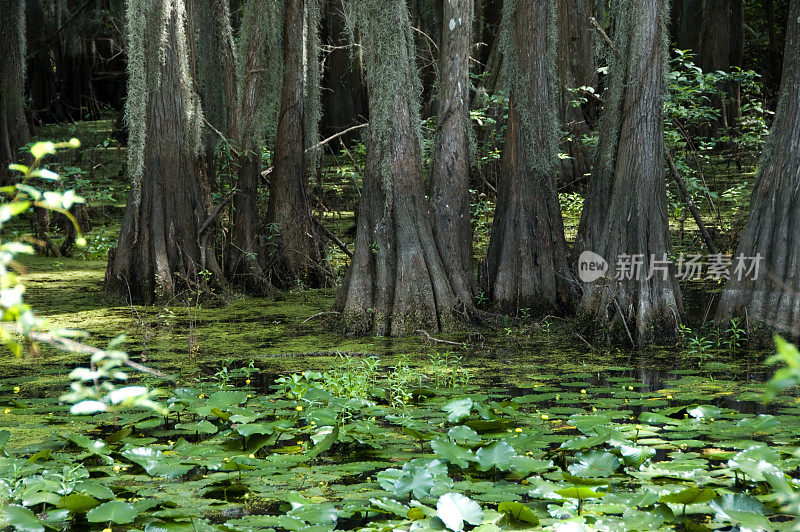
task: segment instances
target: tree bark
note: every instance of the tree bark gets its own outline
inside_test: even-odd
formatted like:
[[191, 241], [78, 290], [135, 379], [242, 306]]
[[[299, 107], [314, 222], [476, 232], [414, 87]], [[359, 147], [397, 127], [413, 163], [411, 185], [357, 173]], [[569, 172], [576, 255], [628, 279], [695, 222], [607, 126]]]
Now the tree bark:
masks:
[[469, 57], [471, 41], [473, 0], [451, 0], [443, 4], [443, 24], [439, 62], [439, 95], [437, 127], [434, 145], [431, 181], [431, 202], [434, 214], [433, 229], [439, 252], [449, 263], [448, 270], [451, 284], [462, 291], [461, 298], [473, 298], [476, 288], [472, 265], [472, 230], [470, 217], [469, 166], [469, 132], [470, 128], [469, 107]]
[[[570, 307], [574, 285], [567, 257], [563, 226], [556, 188], [558, 141], [555, 96], [551, 86], [552, 63], [555, 58], [557, 45], [554, 34], [556, 20], [555, 3], [549, 0], [517, 0], [514, 10], [505, 13], [502, 31], [508, 32], [502, 42], [507, 43], [503, 51], [510, 100], [507, 137], [502, 156], [502, 170], [498, 187], [497, 202], [487, 256], [489, 292], [492, 302], [502, 310], [531, 309], [532, 314], [562, 313]], [[539, 50], [537, 54], [530, 54], [529, 50]]]
[[588, 151], [581, 142], [582, 137], [590, 133], [582, 109], [573, 105], [572, 101], [581, 97], [568, 90], [585, 86], [594, 87], [597, 81], [594, 53], [594, 31], [589, 21], [594, 13], [594, 0], [558, 0], [558, 54], [556, 63], [559, 87], [558, 94], [558, 116], [566, 135], [566, 140], [560, 149], [570, 157], [561, 161], [562, 183], [573, 183], [580, 180], [591, 170], [591, 163]]
[[[234, 140], [238, 134], [238, 114], [239, 110], [236, 80], [236, 50], [231, 25], [228, 0], [192, 0], [191, 27], [194, 28], [193, 37], [197, 89], [203, 109], [204, 115], [212, 127], [229, 139]], [[205, 149], [205, 159], [210, 164], [215, 160], [214, 151], [220, 140], [218, 133], [208, 128], [204, 128], [203, 141]]]
[[[667, 218], [664, 167], [663, 105], [665, 90], [664, 67], [667, 59], [664, 36], [668, 3], [664, 0], [624, 0], [615, 5], [616, 29], [615, 44], [618, 55], [611, 61], [609, 94], [601, 128], [601, 139], [607, 137], [598, 152], [598, 160], [581, 222], [581, 234], [576, 251], [593, 251], [608, 261], [610, 271], [602, 279], [584, 284], [580, 310], [601, 329], [631, 330], [637, 344], [642, 345], [651, 341], [665, 341], [675, 337], [681, 309], [680, 291], [672, 271], [655, 271], [649, 276], [651, 267], [660, 267], [653, 260], [665, 260], [671, 248]], [[633, 255], [642, 255], [642, 264], [638, 271], [615, 280], [616, 265]]]
[[[730, 68], [732, 33], [731, 25], [732, 21], [731, 0], [703, 0], [703, 21], [700, 41], [699, 56], [699, 66], [707, 73], [720, 71], [728, 73]], [[712, 100], [714, 106], [720, 110], [720, 117], [712, 126], [715, 135], [719, 133], [719, 128], [726, 128], [732, 125], [728, 120], [729, 113], [728, 108], [730, 98], [721, 98], [715, 95]], [[730, 87], [726, 85], [719, 88], [727, 91]]]
[[[342, 0], [326, 0], [323, 24], [323, 43], [332, 48], [325, 59], [326, 68], [323, 77], [323, 102], [322, 131], [325, 136], [333, 135], [361, 122], [367, 121], [366, 93], [357, 54], [352, 51], [342, 12]], [[342, 137], [340, 142], [347, 144], [360, 138], [360, 133], [355, 132]]]
[[358, 215], [355, 253], [337, 298], [336, 308], [341, 312], [344, 328], [351, 333], [373, 333], [396, 336], [410, 333], [418, 329], [433, 331], [452, 328], [458, 319], [472, 309], [472, 301], [460, 299], [450, 283], [445, 267], [446, 259], [440, 255], [433, 236], [430, 207], [423, 190], [419, 130], [418, 82], [415, 72], [413, 38], [410, 34], [409, 16], [404, 0], [353, 0], [346, 5], [357, 26], [365, 59], [370, 108], [367, 163]]
[[680, 24], [676, 31], [676, 39], [677, 47], [682, 50], [690, 50], [696, 53], [700, 47], [703, 17], [703, 9], [702, 0], [675, 0], [672, 7], [673, 11], [680, 11]]
[[259, 188], [261, 169], [261, 147], [265, 142], [266, 131], [276, 119], [270, 107], [277, 99], [276, 90], [282, 75], [281, 47], [283, 10], [281, 2], [265, 0], [252, 0], [246, 4], [242, 20], [238, 74], [239, 86], [240, 123], [238, 168], [232, 205], [232, 226], [230, 244], [226, 251], [225, 271], [228, 279], [241, 288], [253, 294], [266, 294], [272, 287], [266, 272], [266, 244], [269, 234], [265, 235], [260, 210]]
[[771, 134], [764, 148], [759, 176], [752, 197], [749, 219], [742, 234], [735, 256], [763, 258], [758, 276], [746, 275], [739, 279], [739, 275], [732, 275], [722, 293], [717, 313], [717, 322], [724, 323], [735, 315], [745, 319], [751, 325], [763, 324], [796, 340], [800, 335], [800, 213], [800, 121], [800, 0], [791, 0], [786, 37], [781, 95]]
[[130, 133], [129, 161], [128, 166], [132, 181], [117, 248], [110, 256], [106, 276], [106, 290], [137, 303], [151, 303], [158, 298], [168, 299], [179, 294], [182, 289], [196, 290], [204, 286], [205, 269], [221, 280], [222, 276], [211, 248], [201, 242], [200, 228], [209, 214], [210, 201], [208, 188], [197, 170], [201, 119], [198, 99], [190, 76], [184, 0], [166, 0], [157, 3], [146, 0], [132, 0], [128, 5], [129, 79], [127, 111]]
[[0, 0], [0, 72], [0, 184], [5, 185], [13, 182], [14, 177], [7, 168], [9, 163], [17, 162], [20, 158], [17, 149], [30, 141], [30, 135], [25, 115], [23, 95], [25, 76], [26, 43], [25, 38], [25, 0]]
[[[313, 221], [307, 193], [307, 176], [304, 149], [305, 143], [304, 124], [304, 3], [318, 0], [286, 0], [283, 48], [284, 65], [279, 118], [274, 159], [274, 168], [269, 184], [269, 199], [266, 220], [269, 235], [268, 248], [270, 275], [272, 283], [283, 288], [292, 287], [296, 281], [315, 287], [323, 285], [326, 279], [324, 264], [325, 255], [323, 242]], [[317, 55], [305, 59], [309, 61], [317, 61]], [[318, 29], [309, 27], [308, 32]]]

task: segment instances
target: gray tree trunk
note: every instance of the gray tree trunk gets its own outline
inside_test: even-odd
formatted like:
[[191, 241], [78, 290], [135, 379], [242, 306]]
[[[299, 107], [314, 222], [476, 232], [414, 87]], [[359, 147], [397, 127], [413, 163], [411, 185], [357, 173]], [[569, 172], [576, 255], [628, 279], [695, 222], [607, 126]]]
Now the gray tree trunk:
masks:
[[763, 324], [776, 331], [796, 339], [800, 336], [800, 13], [800, 0], [791, 0], [787, 26], [781, 94], [771, 134], [764, 148], [760, 171], [752, 197], [749, 219], [742, 234], [735, 256], [762, 257], [759, 275], [732, 276], [722, 293], [717, 313], [717, 322], [724, 323], [735, 315], [744, 319], [751, 325]]
[[[676, 335], [682, 308], [679, 288], [672, 272], [657, 272], [648, 279], [653, 257], [661, 261], [671, 250], [667, 217], [664, 171], [665, 156], [664, 150], [663, 107], [665, 92], [666, 32], [667, 0], [623, 0], [615, 5], [616, 32], [615, 46], [619, 56], [612, 59], [610, 67], [610, 88], [601, 128], [601, 145], [582, 217], [577, 252], [587, 250], [597, 253], [608, 261], [610, 270], [606, 276], [592, 283], [584, 283], [580, 311], [601, 330], [610, 329], [624, 339], [626, 328], [640, 345], [653, 341], [667, 341]], [[642, 255], [643, 262], [638, 273], [615, 280], [615, 265], [629, 255]]]
[[19, 160], [17, 149], [30, 141], [30, 135], [24, 111], [23, 95], [25, 79], [25, 58], [26, 54], [25, 27], [25, 0], [0, 0], [0, 72], [0, 184], [7, 184], [11, 182], [12, 176], [7, 168], [8, 164]]
[[185, 289], [195, 290], [204, 288], [204, 270], [208, 270], [221, 282], [222, 276], [211, 247], [205, 244], [199, 231], [209, 214], [210, 206], [209, 190], [198, 169], [201, 117], [198, 98], [193, 88], [189, 62], [189, 41], [186, 32], [186, 8], [184, 0], [165, 0], [161, 2], [146, 0], [131, 0], [128, 9], [129, 73], [127, 116], [130, 135], [128, 168], [132, 181], [117, 247], [110, 255], [106, 276], [106, 289], [113, 294], [137, 303], [151, 303], [157, 299], [169, 299]]
[[469, 170], [469, 131], [471, 126], [469, 116], [469, 58], [471, 41], [473, 0], [454, 0], [443, 3], [443, 23], [439, 62], [439, 91], [438, 120], [433, 155], [433, 167], [431, 177], [431, 202], [434, 214], [433, 230], [440, 254], [449, 263], [448, 272], [452, 286], [462, 291], [461, 297], [465, 299], [474, 297], [476, 287], [473, 273], [472, 233], [470, 213]]
[[351, 333], [376, 333], [382, 335], [404, 335], [419, 329], [434, 331], [451, 328], [460, 317], [472, 310], [472, 300], [460, 300], [453, 288], [445, 269], [447, 258], [440, 255], [433, 236], [431, 210], [423, 189], [420, 146], [419, 87], [414, 64], [414, 49], [407, 7], [404, 0], [351, 0], [346, 6], [357, 26], [365, 59], [370, 108], [370, 125], [368, 135], [367, 162], [358, 214], [355, 252], [337, 299], [336, 308], [341, 311], [344, 328]]
[[[304, 4], [318, 0], [286, 0], [285, 7], [283, 50], [284, 68], [273, 172], [269, 182], [269, 200], [266, 218], [267, 228], [271, 235], [267, 251], [269, 258], [270, 280], [274, 285], [285, 288], [291, 287], [298, 281], [317, 288], [326, 282], [324, 245], [312, 218], [307, 192], [308, 179], [304, 151], [305, 143], [304, 126], [304, 89], [305, 79], [304, 56]], [[311, 62], [319, 60], [315, 55], [306, 59]], [[308, 31], [319, 31], [316, 27], [309, 27]]]
[[507, 138], [503, 152], [496, 207], [487, 256], [489, 292], [493, 304], [504, 310], [531, 309], [533, 314], [563, 312], [571, 305], [573, 284], [567, 256], [561, 212], [556, 189], [558, 137], [558, 126], [556, 116], [556, 98], [552, 86], [552, 65], [556, 55], [555, 27], [556, 21], [555, 3], [550, 0], [517, 0], [512, 11], [508, 5], [503, 21], [504, 63], [510, 98]]
[[558, 0], [558, 54], [556, 64], [559, 85], [558, 96], [558, 117], [568, 137], [561, 147], [562, 152], [567, 154], [569, 158], [561, 160], [562, 183], [573, 183], [582, 179], [591, 169], [591, 163], [588, 151], [581, 142], [582, 137], [590, 132], [581, 108], [573, 106], [572, 101], [581, 97], [568, 90], [585, 86], [594, 87], [597, 81], [594, 47], [594, 31], [589, 20], [594, 14], [594, 0]]

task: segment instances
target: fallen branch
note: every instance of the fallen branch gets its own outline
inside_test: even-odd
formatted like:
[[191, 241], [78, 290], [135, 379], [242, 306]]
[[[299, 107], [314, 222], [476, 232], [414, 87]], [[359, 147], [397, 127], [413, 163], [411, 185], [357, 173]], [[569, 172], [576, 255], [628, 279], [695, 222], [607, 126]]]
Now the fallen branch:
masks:
[[667, 161], [671, 172], [677, 183], [684, 200], [690, 211], [711, 254], [715, 255], [719, 253], [715, 246], [712, 238], [702, 219], [700, 213], [694, 204], [688, 191], [687, 185], [679, 173], [671, 153], [667, 149], [666, 154]]
[[461, 347], [465, 347], [467, 345], [464, 343], [462, 343], [444, 340], [438, 339], [430, 335], [427, 331], [421, 330], [415, 330], [414, 332], [421, 335], [425, 337], [426, 343], [437, 343]]
[[220, 202], [217, 206], [214, 211], [205, 221], [198, 231], [198, 241], [205, 232], [213, 222], [221, 213], [225, 206], [232, 200], [236, 190], [234, 189], [229, 192]]
[[313, 220], [327, 238], [330, 240], [345, 253], [348, 257], [352, 259], [353, 254], [339, 238], [333, 233], [324, 226], [317, 218], [312, 216]]
[[341, 314], [340, 312], [336, 311], [323, 311], [325, 312], [320, 312], [313, 315], [305, 319], [302, 323], [303, 324], [315, 318], [320, 317], [326, 315], [336, 314], [337, 315]]

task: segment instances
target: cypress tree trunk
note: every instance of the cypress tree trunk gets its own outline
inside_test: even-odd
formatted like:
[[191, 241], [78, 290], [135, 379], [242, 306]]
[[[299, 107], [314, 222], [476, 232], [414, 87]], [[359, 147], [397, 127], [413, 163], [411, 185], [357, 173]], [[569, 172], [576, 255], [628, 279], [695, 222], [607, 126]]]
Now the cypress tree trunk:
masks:
[[431, 225], [431, 211], [423, 190], [420, 147], [419, 83], [415, 73], [413, 38], [410, 34], [409, 16], [404, 0], [351, 0], [346, 6], [359, 33], [366, 66], [370, 108], [370, 125], [368, 135], [367, 162], [357, 223], [356, 249], [335, 306], [341, 311], [345, 329], [350, 332], [401, 335], [420, 329], [435, 331], [451, 328], [458, 317], [472, 308], [471, 300], [460, 300], [452, 287], [445, 269], [445, 261], [437, 249]]
[[[707, 73], [720, 71], [729, 72], [730, 68], [732, 33], [732, 13], [730, 0], [703, 0], [703, 19], [699, 52], [699, 66]], [[728, 98], [713, 97], [713, 103], [720, 111], [720, 117], [712, 126], [715, 135], [721, 127], [726, 128], [731, 125], [728, 121]], [[729, 87], [721, 87], [727, 90]]]
[[32, 123], [61, 121], [63, 117], [58, 114], [61, 110], [58, 101], [54, 64], [51, 58], [51, 49], [46, 39], [54, 32], [51, 6], [46, 7], [50, 0], [28, 0], [27, 5], [27, 36], [28, 52], [27, 77], [32, 109]]
[[[283, 39], [284, 62], [280, 109], [274, 158], [274, 168], [269, 184], [269, 200], [267, 214], [267, 229], [271, 234], [268, 249], [272, 284], [285, 288], [299, 281], [311, 286], [321, 286], [325, 280], [324, 264], [325, 258], [324, 246], [312, 219], [307, 193], [307, 178], [305, 154], [304, 101], [305, 70], [304, 65], [304, 13], [308, 7], [309, 12], [318, 11], [317, 0], [286, 0]], [[319, 31], [315, 20], [308, 27], [308, 33]], [[319, 60], [314, 49], [314, 54], [305, 59], [309, 62]]]
[[735, 315], [745, 319], [752, 325], [763, 324], [777, 331], [795, 338], [800, 337], [800, 214], [800, 0], [791, 0], [787, 27], [781, 95], [771, 134], [764, 148], [759, 176], [752, 197], [749, 219], [742, 234], [735, 256], [763, 257], [758, 277], [733, 275], [723, 291], [717, 313], [717, 322], [724, 323]]
[[23, 95], [25, 76], [25, 0], [0, 0], [0, 72], [0, 184], [10, 184], [12, 177], [7, 169], [8, 164], [19, 160], [17, 149], [30, 141], [30, 135], [24, 111]]
[[240, 154], [232, 204], [233, 209], [231, 241], [226, 254], [227, 258], [225, 266], [227, 277], [240, 287], [251, 293], [260, 294], [268, 292], [272, 288], [266, 272], [266, 241], [270, 234], [263, 235], [263, 225], [260, 213], [259, 188], [261, 169], [261, 150], [271, 125], [275, 123], [275, 103], [282, 74], [282, 59], [280, 39], [282, 34], [283, 0], [252, 0], [245, 5], [242, 22], [238, 71], [240, 112]]
[[[589, 250], [608, 260], [610, 272], [600, 280], [584, 284], [581, 311], [602, 329], [618, 326], [617, 333], [628, 327], [639, 345], [656, 340], [667, 340], [676, 336], [681, 308], [680, 293], [674, 275], [657, 271], [648, 279], [653, 256], [657, 260], [665, 259], [671, 248], [668, 229], [664, 172], [664, 156], [663, 103], [665, 95], [666, 28], [668, 3], [664, 0], [624, 0], [615, 5], [617, 58], [613, 56], [610, 67], [610, 86], [600, 136], [606, 142], [598, 148], [598, 158], [582, 218], [577, 251]], [[642, 255], [643, 262], [638, 273], [614, 280], [616, 265], [630, 255]], [[618, 323], [621, 314], [626, 323]]]
[[197, 168], [200, 145], [201, 112], [190, 75], [188, 39], [185, 33], [186, 15], [184, 0], [132, 0], [128, 6], [129, 72], [127, 112], [130, 140], [128, 167], [132, 181], [117, 248], [110, 256], [106, 276], [106, 289], [133, 302], [152, 303], [157, 297], [171, 298], [184, 288], [196, 289], [204, 283], [201, 271], [206, 270], [221, 278], [212, 249], [201, 245], [199, 230], [209, 214], [209, 193]]
[[487, 256], [489, 293], [493, 303], [501, 309], [512, 310], [529, 307], [533, 314], [564, 312], [571, 304], [573, 284], [567, 257], [562, 218], [556, 190], [558, 129], [556, 117], [556, 96], [551, 85], [556, 51], [555, 27], [556, 21], [556, 7], [552, 0], [517, 0], [506, 5], [502, 31], [505, 77], [509, 87], [510, 100], [507, 137], [502, 156], [502, 170], [498, 187], [497, 202]]
[[443, 23], [439, 62], [439, 91], [438, 120], [433, 155], [433, 167], [431, 177], [431, 199], [434, 215], [433, 231], [440, 254], [449, 263], [448, 272], [452, 286], [459, 291], [461, 299], [472, 299], [476, 290], [472, 266], [472, 231], [470, 217], [469, 166], [469, 131], [470, 127], [469, 110], [469, 56], [472, 30], [473, 0], [453, 0], [443, 3]]
[[[342, 0], [326, 0], [323, 22], [323, 42], [332, 48], [325, 61], [326, 66], [323, 79], [323, 101], [322, 130], [325, 137], [333, 135], [367, 119], [366, 92], [357, 53], [347, 49], [350, 42], [345, 26], [345, 22], [342, 10]], [[341, 142], [348, 143], [359, 138], [361, 133], [355, 131], [341, 137]]]
[[703, 17], [703, 4], [702, 0], [674, 0], [672, 10], [680, 12], [680, 24], [677, 30], [676, 38], [677, 48], [684, 50], [690, 50], [697, 53], [700, 47]]
[[[194, 28], [193, 36], [197, 88], [205, 117], [212, 127], [229, 139], [236, 139], [238, 132], [238, 98], [236, 82], [236, 50], [231, 25], [228, 0], [193, 0], [190, 26]], [[204, 128], [203, 140], [207, 162], [214, 162], [214, 150], [220, 140], [219, 135], [209, 128]]]
[[579, 97], [568, 90], [584, 86], [594, 87], [596, 83], [596, 68], [594, 56], [594, 31], [590, 24], [590, 19], [594, 13], [594, 0], [558, 0], [558, 42], [557, 71], [559, 87], [558, 94], [558, 116], [567, 134], [567, 139], [561, 148], [570, 158], [561, 160], [562, 179], [563, 183], [575, 183], [591, 170], [591, 162], [588, 152], [581, 142], [582, 137], [590, 132], [581, 108], [573, 106], [571, 102]]

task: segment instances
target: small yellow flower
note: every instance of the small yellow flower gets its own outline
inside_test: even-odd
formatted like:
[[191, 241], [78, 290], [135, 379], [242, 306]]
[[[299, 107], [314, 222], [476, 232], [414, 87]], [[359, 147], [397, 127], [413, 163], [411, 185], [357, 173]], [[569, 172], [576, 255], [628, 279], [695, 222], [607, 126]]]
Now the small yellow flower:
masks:
[[542, 414], [541, 417], [541, 419], [546, 421], [549, 420], [549, 416], [546, 414]]
[[587, 393], [585, 389], [581, 389], [580, 392], [581, 394], [585, 394]]
[[635, 428], [637, 431], [641, 431], [643, 429], [642, 425], [638, 424], [635, 427]]
[[710, 417], [709, 419], [712, 423], [715, 419], [713, 417]]
[[250, 385], [251, 384], [251, 380], [250, 379], [246, 379], [246, 385]]
[[519, 427], [515, 429], [515, 432], [519, 433], [523, 432], [523, 429]]
[[312, 420], [310, 423], [311, 426], [312, 424], [312, 426], [316, 424], [316, 422]]
[[102, 532], [113, 532], [111, 528], [110, 527], [108, 528], [104, 528]]
[[[76, 138], [72, 138], [68, 141], [68, 145], [72, 148], [79, 148], [81, 145], [80, 140]], [[111, 530], [109, 529], [105, 529], [109, 531]]]
[[5, 414], [9, 414], [11, 411], [11, 409], [10, 408], [6, 408], [4, 411]]
[[250, 495], [249, 493], [245, 493], [244, 497], [245, 499], [249, 499]]
[[628, 386], [627, 389], [629, 391], [633, 391], [634, 387], [633, 389], [633, 386]]
[[247, 398], [249, 399], [253, 397], [251, 394], [247, 394]]
[[113, 468], [115, 472], [119, 472], [121, 468], [122, 467], [118, 464], [113, 467]]
[[199, 394], [198, 398], [200, 399], [204, 399], [205, 398], [205, 394]]
[[297, 440], [297, 445], [303, 445], [303, 441], [301, 440]]
[[13, 389], [13, 393], [16, 393], [14, 394], [20, 393], [21, 389], [19, 386], [15, 386]]
[[671, 400], [673, 399], [673, 395], [669, 394], [671, 395], [667, 395], [666, 398], [666, 399]]
[[249, 454], [249, 458], [255, 458], [255, 454], [254, 453], [250, 453], [252, 454]]
[[301, 405], [299, 405], [295, 407], [295, 410], [299, 412], [303, 411], [303, 406]]
[[592, 408], [592, 412], [596, 412], [597, 410], [597, 408], [593, 406]]
[[560, 395], [558, 393], [555, 397], [556, 400], [559, 400], [560, 399]]

